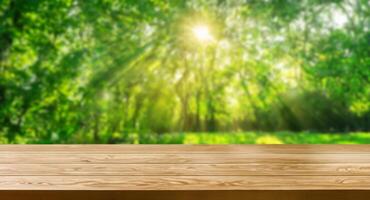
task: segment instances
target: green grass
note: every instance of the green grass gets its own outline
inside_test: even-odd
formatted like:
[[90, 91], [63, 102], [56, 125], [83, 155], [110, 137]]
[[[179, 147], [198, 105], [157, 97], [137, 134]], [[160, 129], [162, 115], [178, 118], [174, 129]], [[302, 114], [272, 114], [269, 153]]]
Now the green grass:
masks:
[[323, 133], [301, 132], [296, 133], [292, 132], [243, 132], [239, 133], [170, 133], [159, 135], [151, 135], [147, 134], [141, 135], [131, 135], [128, 143], [145, 144], [370, 144], [370, 133], [366, 132], [335, 133]]
[[[141, 144], [370, 144], [370, 132], [360, 132], [338, 133], [325, 133], [303, 132], [239, 132], [235, 133], [225, 132], [211, 133], [203, 132], [199, 133], [189, 132], [184, 133], [176, 133], [154, 134], [144, 133], [140, 134], [136, 133], [126, 134], [121, 134], [117, 133], [113, 134], [114, 143]], [[93, 143], [93, 140], [88, 138], [79, 138], [77, 137], [68, 141], [61, 141], [39, 140], [36, 138], [18, 138], [12, 143], [19, 144], [52, 144], [65, 143], [75, 144], [84, 143]], [[0, 137], [0, 144], [6, 144], [10, 142], [4, 137]], [[108, 143], [107, 139], [98, 142], [101, 143]], [[112, 137], [113, 136], [106, 135], [100, 139]]]

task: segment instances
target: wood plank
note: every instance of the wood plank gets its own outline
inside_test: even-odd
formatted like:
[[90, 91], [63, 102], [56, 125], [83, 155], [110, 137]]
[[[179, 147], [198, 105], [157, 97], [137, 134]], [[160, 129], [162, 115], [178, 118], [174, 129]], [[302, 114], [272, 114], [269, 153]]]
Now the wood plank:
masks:
[[[370, 190], [370, 153], [366, 151], [369, 146], [318, 145], [322, 152], [312, 150], [312, 145], [281, 145], [242, 146], [238, 145], [204, 146], [189, 145], [185, 146], [171, 145], [159, 146], [155, 145], [145, 146], [134, 146], [120, 145], [112, 147], [108, 146], [76, 145], [69, 146], [61, 145], [36, 145], [31, 147], [22, 145], [18, 146], [0, 145], [0, 192], [9, 190], [76, 191], [151, 191], [159, 190], [188, 191], [206, 190], [211, 191], [240, 191], [263, 190]], [[338, 148], [341, 153], [337, 153]]]
[[0, 167], [0, 176], [9, 176], [13, 175], [18, 176], [82, 176], [90, 175], [95, 176], [184, 176], [227, 176], [232, 175], [236, 176], [277, 175], [294, 175], [337, 176], [370, 176], [370, 164], [271, 164], [267, 165], [263, 164], [184, 164], [180, 165], [174, 164], [87, 164], [1, 164]]
[[329, 190], [333, 189], [348, 190], [370, 190], [370, 180], [368, 176], [243, 176], [152, 176], [58, 176], [2, 176], [0, 180], [0, 188], [3, 190], [113, 190], [177, 190], [181, 191], [186, 190], [274, 190]]
[[67, 163], [72, 164], [96, 164], [100, 163], [109, 164], [253, 164], [270, 164], [274, 163], [291, 164], [304, 164], [335, 163], [346, 163], [350, 164], [355, 163], [370, 163], [370, 154], [81, 154], [75, 153], [77, 154], [0, 154], [0, 164], [63, 164]]
[[120, 145], [0, 145], [0, 154], [7, 154], [19, 152], [24, 154], [33, 153], [43, 153], [47, 154], [52, 153], [52, 154], [59, 153], [72, 153], [95, 154], [99, 153], [116, 154], [114, 153], [123, 154], [138, 154], [142, 153], [147, 154], [162, 154], [181, 153], [194, 154], [198, 153], [202, 154], [204, 153], [213, 154], [226, 153], [235, 154], [239, 153], [264, 154], [311, 154], [370, 154], [370, 145], [124, 145], [118, 144]]

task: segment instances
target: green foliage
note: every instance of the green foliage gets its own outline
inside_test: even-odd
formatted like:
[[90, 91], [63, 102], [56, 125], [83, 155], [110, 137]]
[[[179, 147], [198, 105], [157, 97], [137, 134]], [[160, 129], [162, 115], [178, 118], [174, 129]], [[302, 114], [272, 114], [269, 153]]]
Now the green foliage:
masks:
[[[185, 132], [183, 133], [148, 134], [142, 134], [132, 133], [124, 136], [120, 134], [114, 134], [113, 137], [116, 143], [135, 144], [370, 144], [370, 133], [366, 132], [331, 133], [303, 132], [227, 132], [213, 133], [199, 132], [195, 133], [191, 132]], [[24, 139], [26, 138], [16, 137], [14, 143], [27, 144], [59, 143], [56, 141], [39, 141]], [[93, 140], [88, 140], [80, 138], [72, 141], [69, 143], [80, 143], [85, 144], [96, 142]], [[0, 144], [5, 144], [9, 143], [8, 139], [4, 137], [0, 137]], [[110, 142], [103, 139], [105, 143]]]
[[370, 134], [365, 132], [359, 133], [348, 133], [344, 134], [326, 133], [322, 133], [300, 132], [296, 133], [290, 132], [276, 132], [272, 133], [266, 132], [248, 132], [246, 133], [221, 133], [217, 134], [203, 133], [188, 133], [184, 134], [183, 138], [183, 144], [368, 144], [370, 141]]
[[[315, 131], [342, 132], [370, 130], [370, 87], [369, 14], [370, 2], [363, 0], [335, 0], [331, 1], [311, 0], [294, 1], [290, 0], [229, 0], [225, 1], [173, 0], [90, 0], [27, 0], [1, 0], [0, 8], [0, 143], [144, 143], [187, 143], [193, 136], [199, 144], [203, 134], [163, 134], [170, 132], [194, 132], [281, 131]], [[277, 133], [276, 135], [258, 134], [248, 139], [232, 140], [239, 134], [217, 135], [215, 140], [227, 143], [305, 143], [303, 138], [307, 136], [307, 142], [343, 142], [332, 135], [333, 140], [325, 140], [326, 135], [288, 134]], [[343, 141], [357, 138], [349, 133]], [[206, 138], [214, 136], [207, 133]]]

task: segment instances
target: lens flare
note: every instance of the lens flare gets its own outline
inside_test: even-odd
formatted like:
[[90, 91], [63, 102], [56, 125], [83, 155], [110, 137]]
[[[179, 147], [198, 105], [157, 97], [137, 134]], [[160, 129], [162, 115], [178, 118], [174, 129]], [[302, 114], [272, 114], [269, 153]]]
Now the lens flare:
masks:
[[199, 26], [195, 26], [192, 30], [192, 31], [194, 35], [199, 41], [204, 42], [209, 42], [213, 40], [213, 36], [212, 36], [208, 27], [204, 25], [197, 25]]

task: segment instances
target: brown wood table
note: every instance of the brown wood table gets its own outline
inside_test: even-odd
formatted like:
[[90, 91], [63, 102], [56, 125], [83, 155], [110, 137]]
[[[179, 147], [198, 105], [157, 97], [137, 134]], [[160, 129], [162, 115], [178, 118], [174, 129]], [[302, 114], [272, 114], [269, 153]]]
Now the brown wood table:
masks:
[[261, 199], [370, 199], [370, 145], [0, 145], [0, 200], [17, 199], [117, 199], [164, 199]]

